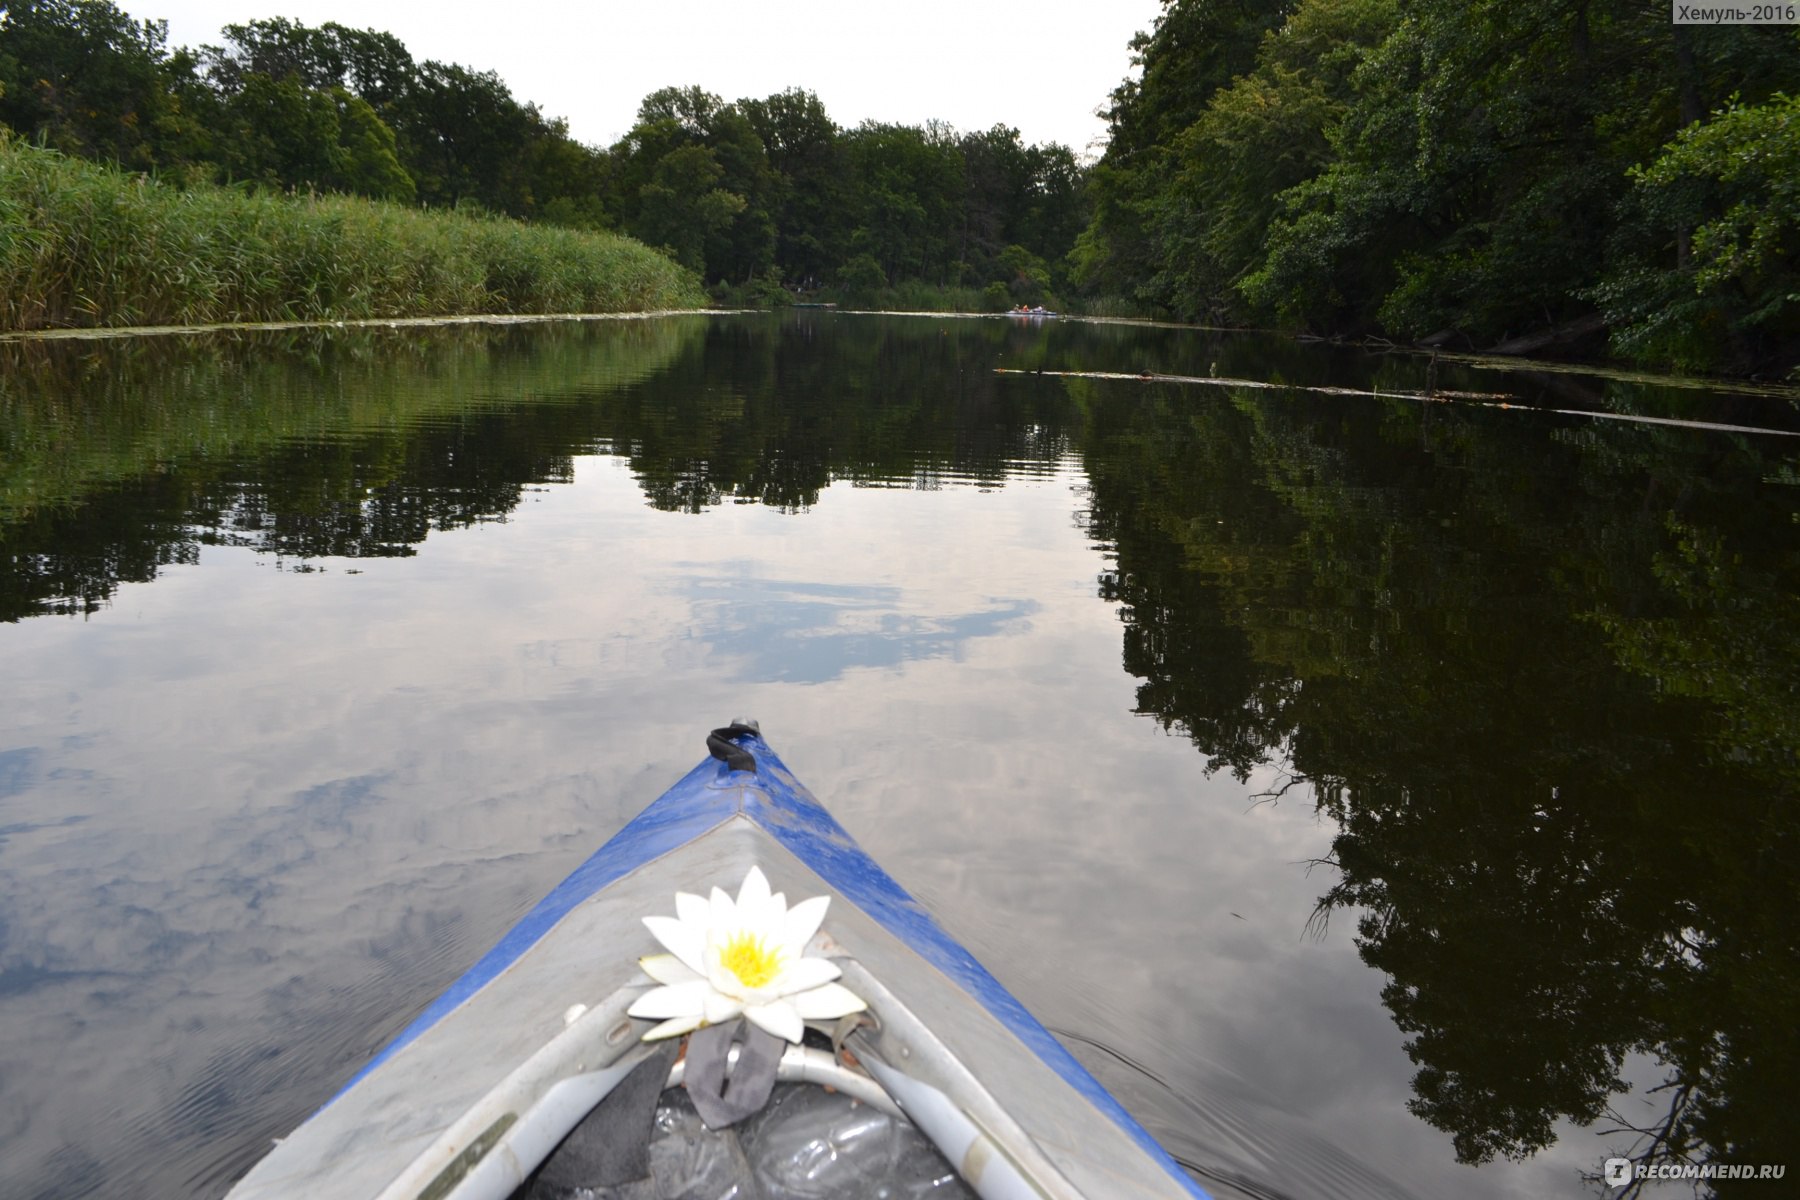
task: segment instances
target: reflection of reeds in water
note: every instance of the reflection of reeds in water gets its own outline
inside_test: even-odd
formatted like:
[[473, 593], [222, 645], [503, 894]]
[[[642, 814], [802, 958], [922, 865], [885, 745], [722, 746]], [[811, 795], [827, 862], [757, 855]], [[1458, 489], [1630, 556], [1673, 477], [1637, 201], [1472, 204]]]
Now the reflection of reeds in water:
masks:
[[[314, 329], [95, 342], [0, 341], [0, 529], [37, 513], [78, 502], [100, 488], [203, 460], [254, 453], [288, 441], [403, 427], [437, 416], [499, 407], [525, 398], [545, 400], [640, 382], [666, 368], [704, 329], [700, 319], [664, 319], [536, 324], [522, 329], [501, 325], [456, 325], [424, 329]], [[530, 340], [531, 353], [515, 352], [522, 338]]]
[[274, 196], [206, 186], [178, 189], [0, 137], [0, 330], [298, 320], [329, 320], [476, 313], [621, 312], [696, 306], [703, 298], [697, 279], [665, 257], [625, 237], [423, 210], [338, 196]]

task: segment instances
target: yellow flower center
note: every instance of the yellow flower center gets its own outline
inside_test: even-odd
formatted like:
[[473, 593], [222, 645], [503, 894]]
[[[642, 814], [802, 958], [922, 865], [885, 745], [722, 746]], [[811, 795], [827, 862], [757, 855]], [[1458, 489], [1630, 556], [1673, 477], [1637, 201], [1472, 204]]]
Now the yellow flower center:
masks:
[[722, 948], [720, 961], [722, 966], [733, 975], [747, 988], [754, 989], [764, 987], [775, 978], [781, 966], [779, 952], [768, 947], [760, 937], [748, 931], [740, 931], [732, 936]]

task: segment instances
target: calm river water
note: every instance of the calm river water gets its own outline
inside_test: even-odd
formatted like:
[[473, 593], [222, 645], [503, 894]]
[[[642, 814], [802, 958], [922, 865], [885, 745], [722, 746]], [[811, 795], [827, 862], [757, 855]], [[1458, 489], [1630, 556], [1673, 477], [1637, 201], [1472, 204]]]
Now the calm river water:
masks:
[[[1629, 1134], [1596, 1131], [1665, 1121], [1745, 1162], [1782, 1162], [1800, 1142], [1791, 1097], [1800, 996], [1800, 423], [1794, 399], [1563, 373], [1488, 370], [1182, 328], [804, 313], [0, 344], [0, 1196], [216, 1197], [569, 870], [702, 755], [706, 729], [746, 714], [867, 848], [1224, 1197], [1572, 1197]], [[1213, 382], [1069, 378], [1048, 371], [1169, 373]]]

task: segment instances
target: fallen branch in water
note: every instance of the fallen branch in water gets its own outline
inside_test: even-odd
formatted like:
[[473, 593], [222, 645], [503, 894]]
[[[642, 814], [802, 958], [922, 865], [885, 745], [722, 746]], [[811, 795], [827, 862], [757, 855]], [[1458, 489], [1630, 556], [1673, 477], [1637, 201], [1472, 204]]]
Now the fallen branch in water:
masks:
[[1302, 392], [1325, 395], [1414, 400], [1437, 403], [1460, 403], [1483, 407], [1637, 423], [1680, 427], [1710, 431], [1800, 437], [1799, 431], [1591, 410], [1546, 408], [1521, 402], [1516, 394], [1500, 392], [1478, 392], [1439, 389], [1426, 391], [1396, 390], [1385, 391], [1209, 376], [1203, 377], [1140, 373], [1060, 371], [995, 368], [997, 374], [1163, 383]]

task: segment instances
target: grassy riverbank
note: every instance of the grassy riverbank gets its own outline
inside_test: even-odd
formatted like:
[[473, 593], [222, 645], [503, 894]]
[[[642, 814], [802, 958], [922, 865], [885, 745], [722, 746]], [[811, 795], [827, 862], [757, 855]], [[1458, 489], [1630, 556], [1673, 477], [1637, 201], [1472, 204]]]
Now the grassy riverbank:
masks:
[[278, 196], [205, 186], [180, 189], [0, 137], [0, 332], [79, 327], [430, 316], [477, 313], [614, 312], [696, 307], [706, 302], [696, 276], [630, 238], [334, 196]]

